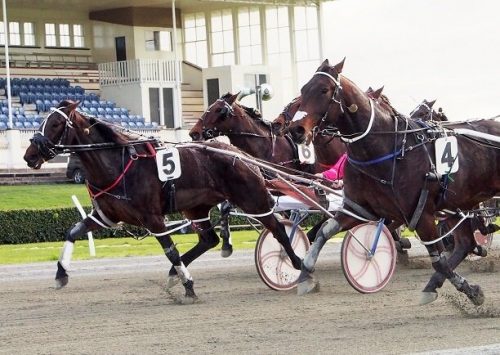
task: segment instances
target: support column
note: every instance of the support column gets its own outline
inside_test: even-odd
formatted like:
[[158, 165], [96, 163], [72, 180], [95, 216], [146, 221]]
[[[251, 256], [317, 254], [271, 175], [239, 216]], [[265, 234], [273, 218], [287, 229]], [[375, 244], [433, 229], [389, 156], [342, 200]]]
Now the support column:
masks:
[[7, 145], [7, 164], [6, 169], [19, 169], [26, 168], [27, 166], [23, 159], [24, 153], [21, 146], [21, 135], [19, 130], [9, 129], [6, 131]]

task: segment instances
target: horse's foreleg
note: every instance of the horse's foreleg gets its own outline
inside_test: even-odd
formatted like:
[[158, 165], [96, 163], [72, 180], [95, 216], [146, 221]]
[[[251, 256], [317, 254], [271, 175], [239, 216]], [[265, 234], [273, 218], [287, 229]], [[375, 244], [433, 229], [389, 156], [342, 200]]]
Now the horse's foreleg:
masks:
[[189, 272], [186, 267], [182, 261], [179, 253], [177, 249], [170, 236], [171, 235], [161, 235], [161, 233], [155, 233], [158, 241], [162, 247], [167, 257], [172, 264], [175, 270], [185, 289], [185, 301], [188, 303], [192, 303], [197, 297], [194, 291], [194, 283], [192, 278]]
[[320, 228], [313, 242], [302, 263], [300, 276], [298, 280], [297, 293], [298, 295], [302, 295], [319, 290], [319, 283], [313, 278], [314, 268], [321, 250], [331, 236], [340, 231], [340, 224], [334, 219], [328, 219]]
[[89, 218], [85, 218], [84, 220], [75, 224], [71, 229], [67, 231], [64, 244], [62, 249], [60, 255], [57, 265], [57, 270], [55, 279], [56, 283], [56, 289], [59, 289], [67, 285], [69, 278], [67, 272], [69, 269], [73, 253], [75, 241], [80, 237], [84, 235], [91, 230], [85, 222], [89, 222]]

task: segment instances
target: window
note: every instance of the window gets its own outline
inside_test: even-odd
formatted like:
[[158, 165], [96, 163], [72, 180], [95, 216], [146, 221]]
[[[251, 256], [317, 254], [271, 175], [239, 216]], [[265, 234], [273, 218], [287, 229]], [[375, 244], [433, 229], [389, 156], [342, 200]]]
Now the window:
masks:
[[239, 43], [240, 64], [262, 64], [262, 58], [261, 35], [260, 26], [260, 12], [258, 7], [251, 7], [249, 8], [245, 7], [238, 10], [238, 21]]
[[21, 38], [20, 27], [19, 22], [9, 22], [9, 44], [12, 45], [16, 45], [20, 46], [21, 44]]
[[45, 46], [49, 47], [53, 47], [57, 46], [57, 44], [56, 29], [55, 24], [50, 23], [46, 23], [48, 24], [45, 24]]
[[171, 33], [168, 31], [145, 31], [146, 41], [146, 51], [172, 51], [172, 46]]
[[69, 47], [71, 46], [70, 39], [70, 26], [67, 24], [59, 24], [59, 46], [62, 47]]
[[24, 23], [23, 26], [24, 46], [35, 46], [35, 41], [34, 24], [32, 23]]
[[234, 51], [233, 28], [232, 14], [231, 10], [228, 9], [224, 10], [211, 12], [211, 44], [212, 66], [231, 65], [235, 63]]
[[[13, 22], [9, 22], [9, 45], [18, 46], [35, 46], [35, 42], [34, 23], [28, 22], [22, 23], [24, 22], [11, 21]], [[0, 45], [5, 45], [5, 40], [6, 36], [4, 23], [0, 20]]]
[[185, 54], [185, 59], [201, 67], [208, 67], [206, 28], [205, 15], [204, 13], [196, 13], [194, 14], [188, 14], [184, 16], [184, 32]]
[[299, 86], [300, 86], [307, 82], [314, 71], [319, 62], [319, 35], [316, 7], [294, 7], [295, 27], [294, 29], [295, 33], [296, 56], [297, 68], [297, 77]]
[[73, 33], [74, 47], [80, 48], [84, 47], [84, 38], [83, 29], [82, 25], [76, 24], [74, 25], [73, 26]]
[[85, 43], [84, 40], [84, 32], [82, 24], [65, 24], [45, 23], [45, 47], [64, 47], [83, 48]]
[[293, 90], [293, 76], [291, 56], [289, 18], [288, 8], [284, 6], [281, 7], [266, 7], [266, 36], [267, 42], [268, 64], [281, 69], [281, 78], [283, 90], [287, 91], [285, 97], [291, 97], [294, 95]]

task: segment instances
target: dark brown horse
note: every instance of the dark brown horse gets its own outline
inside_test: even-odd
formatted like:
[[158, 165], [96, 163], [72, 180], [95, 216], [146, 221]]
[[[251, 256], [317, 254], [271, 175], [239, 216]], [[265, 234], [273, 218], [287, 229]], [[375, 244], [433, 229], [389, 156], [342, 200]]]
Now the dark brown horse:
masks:
[[[271, 123], [263, 119], [260, 113], [254, 109], [241, 105], [237, 100], [238, 94], [227, 93], [211, 105], [192, 128], [189, 134], [194, 141], [204, 140], [223, 135], [228, 137], [231, 143], [252, 156], [289, 168], [310, 173], [321, 172], [336, 162], [345, 151], [345, 145], [337, 140], [332, 140], [332, 136], [323, 140], [317, 139], [321, 149], [315, 149], [318, 155], [314, 166], [300, 163], [297, 147], [289, 135], [274, 134]], [[289, 104], [278, 118], [287, 115], [293, 115], [300, 102], [296, 99]]]
[[[481, 304], [485, 299], [480, 287], [469, 283], [454, 271], [467, 254], [477, 247], [473, 235], [473, 223], [463, 222], [455, 231], [455, 247], [449, 259], [439, 253], [437, 242], [440, 237], [436, 228], [434, 215], [438, 211], [445, 209], [453, 212], [455, 221], [465, 220], [463, 211], [472, 211], [479, 203], [492, 197], [500, 191], [500, 149], [497, 138], [500, 134], [500, 123], [493, 120], [482, 120], [463, 123], [443, 123], [443, 128], [431, 130], [381, 105], [376, 105], [370, 97], [345, 76], [341, 76], [343, 61], [332, 67], [326, 60], [301, 91], [302, 101], [299, 110], [302, 119], [294, 121], [290, 126], [291, 133], [299, 143], [308, 139], [322, 120], [338, 128], [342, 138], [348, 145], [349, 162], [345, 170], [345, 208], [369, 219], [385, 218], [407, 225], [416, 231], [428, 250], [435, 272], [424, 289], [421, 303], [429, 303], [437, 298], [437, 290], [447, 278], [459, 291], [464, 293], [476, 304]], [[299, 295], [316, 290], [317, 282], [313, 280], [312, 275], [319, 252], [329, 238], [341, 230], [347, 230], [361, 222], [340, 211], [335, 217], [324, 224], [304, 260], [298, 290]], [[454, 135], [458, 143], [458, 153], [451, 151], [451, 144], [447, 139], [441, 151], [435, 145], [437, 138]], [[439, 173], [435, 168], [439, 165], [449, 168], [447, 173]], [[457, 158], [459, 162], [459, 170], [453, 172]], [[436, 160], [436, 151], [440, 152]]]
[[[192, 279], [186, 267], [199, 256], [219, 242], [208, 217], [209, 209], [226, 199], [257, 219], [276, 236], [290, 258], [294, 267], [300, 268], [301, 259], [294, 254], [284, 227], [273, 214], [274, 203], [266, 188], [263, 176], [257, 168], [227, 155], [211, 152], [199, 144], [195, 147], [178, 145], [179, 162], [174, 161], [175, 152], [165, 154], [154, 140], [144, 140], [123, 133], [103, 121], [86, 117], [76, 111], [77, 103], [63, 100], [58, 108], [51, 112], [42, 124], [39, 132], [34, 135], [24, 157], [30, 168], [38, 169], [46, 161], [63, 151], [71, 151], [79, 156], [87, 173], [87, 184], [94, 208], [92, 213], [81, 222], [76, 223], [67, 233], [66, 240], [58, 265], [56, 280], [58, 287], [62, 287], [68, 283], [67, 269], [75, 240], [89, 231], [111, 226], [120, 221], [145, 228], [155, 235], [173, 266], [169, 273], [169, 286], [179, 277], [185, 288], [185, 298], [192, 301], [195, 297]], [[199, 236], [199, 243], [181, 257], [172, 241], [164, 221], [164, 216], [175, 211], [182, 211], [186, 218], [191, 220]], [[171, 180], [161, 181], [159, 177], [160, 172], [167, 175], [179, 168], [180, 162], [181, 176]], [[216, 147], [234, 153], [237, 149], [221, 143], [206, 143], [206, 147]], [[154, 156], [161, 156], [159, 164]]]
[[410, 118], [417, 119], [421, 119], [424, 121], [448, 121], [448, 118], [440, 107], [437, 112], [432, 108], [436, 101], [437, 100], [429, 101], [425, 99], [410, 113]]

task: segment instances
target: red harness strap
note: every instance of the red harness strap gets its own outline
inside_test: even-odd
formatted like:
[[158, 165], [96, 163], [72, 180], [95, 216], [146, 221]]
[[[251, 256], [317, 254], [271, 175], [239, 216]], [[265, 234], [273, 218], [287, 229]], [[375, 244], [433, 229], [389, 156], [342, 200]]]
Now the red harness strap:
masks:
[[95, 199], [111, 190], [119, 184], [125, 176], [127, 172], [131, 167], [133, 163], [139, 158], [154, 158], [156, 155], [156, 151], [154, 147], [153, 147], [151, 143], [147, 142], [146, 145], [149, 154], [137, 154], [130, 158], [125, 167], [123, 171], [115, 180], [112, 184], [105, 188], [100, 190], [96, 193], [93, 192], [91, 187], [87, 181], [86, 185], [91, 199]]

